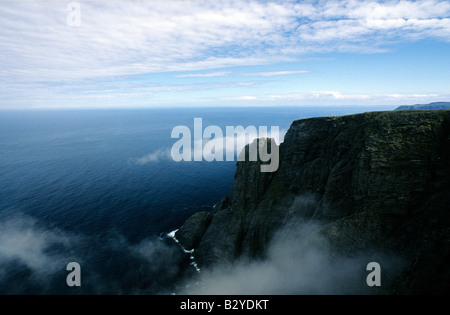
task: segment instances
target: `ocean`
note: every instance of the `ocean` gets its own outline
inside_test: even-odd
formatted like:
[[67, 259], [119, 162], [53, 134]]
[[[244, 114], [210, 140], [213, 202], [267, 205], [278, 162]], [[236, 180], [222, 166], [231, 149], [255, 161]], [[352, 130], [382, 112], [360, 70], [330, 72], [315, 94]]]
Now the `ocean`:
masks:
[[[308, 117], [344, 115], [381, 109], [374, 107], [288, 107], [284, 108], [206, 108], [118, 110], [52, 110], [0, 111], [0, 294], [171, 294], [195, 277], [196, 270], [190, 266], [189, 257], [174, 244], [166, 234], [180, 227], [189, 216], [198, 211], [211, 211], [214, 204], [232, 190], [236, 161], [174, 162], [167, 153], [176, 140], [171, 138], [171, 131], [175, 126], [184, 125], [192, 129], [195, 116], [203, 119], [203, 128], [209, 125], [217, 125], [225, 131], [225, 126], [278, 126], [281, 131], [286, 131], [294, 120]], [[78, 262], [81, 267], [81, 286], [69, 287], [65, 281], [69, 271], [65, 269], [69, 262]]]

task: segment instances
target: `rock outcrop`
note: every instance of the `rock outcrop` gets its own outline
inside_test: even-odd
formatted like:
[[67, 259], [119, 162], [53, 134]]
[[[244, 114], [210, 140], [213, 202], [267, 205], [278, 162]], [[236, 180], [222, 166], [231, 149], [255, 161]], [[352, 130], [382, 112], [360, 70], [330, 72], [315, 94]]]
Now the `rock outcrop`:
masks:
[[203, 212], [195, 214], [179, 229], [176, 236], [186, 248], [195, 248], [195, 257], [200, 267], [221, 264], [244, 259], [259, 259], [265, 256], [271, 240], [280, 228], [295, 222], [313, 220], [320, 223], [318, 233], [328, 240], [333, 251], [342, 255], [355, 256], [369, 249], [377, 249], [401, 258], [404, 262], [401, 268], [391, 275], [391, 280], [382, 293], [414, 294], [431, 293], [449, 293], [450, 275], [449, 269], [450, 203], [450, 111], [446, 110], [431, 111], [408, 111], [374, 112], [338, 117], [313, 118], [294, 121], [280, 146], [280, 168], [274, 173], [262, 173], [259, 168], [260, 162], [238, 162], [231, 196], [223, 198], [211, 213]]

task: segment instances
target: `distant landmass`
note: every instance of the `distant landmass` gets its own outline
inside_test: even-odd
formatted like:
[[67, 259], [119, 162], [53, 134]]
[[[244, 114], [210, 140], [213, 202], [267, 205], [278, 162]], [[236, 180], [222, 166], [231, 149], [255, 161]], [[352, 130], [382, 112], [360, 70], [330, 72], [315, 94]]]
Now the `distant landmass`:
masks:
[[[279, 288], [276, 292], [299, 293], [433, 294], [450, 294], [450, 110], [427, 111], [400, 111], [376, 112], [345, 116], [304, 119], [293, 122], [280, 146], [280, 167], [275, 173], [260, 173], [260, 162], [238, 162], [233, 189], [230, 197], [225, 196], [215, 207], [214, 211], [195, 213], [176, 233], [176, 237], [185, 248], [195, 248], [195, 260], [200, 268], [231, 264], [237, 271], [225, 269], [223, 277], [217, 276], [211, 281], [204, 280], [204, 292], [220, 284], [220, 280], [235, 276], [227, 285], [237, 282], [236, 291], [257, 281], [261, 293], [265, 287]], [[364, 269], [369, 262], [379, 263], [382, 271], [382, 286], [373, 288], [366, 284]], [[449, 106], [450, 103], [433, 103], [426, 106]], [[242, 267], [242, 261], [258, 262]]]
[[424, 104], [408, 105], [400, 106], [394, 110], [424, 110], [443, 109], [450, 109], [450, 102], [433, 102], [428, 104]]

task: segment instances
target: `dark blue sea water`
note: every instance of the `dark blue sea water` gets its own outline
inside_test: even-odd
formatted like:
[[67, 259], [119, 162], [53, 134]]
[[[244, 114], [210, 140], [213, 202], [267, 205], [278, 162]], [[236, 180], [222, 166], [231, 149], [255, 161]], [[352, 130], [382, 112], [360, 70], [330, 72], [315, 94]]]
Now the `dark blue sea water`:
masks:
[[[168, 151], [176, 140], [171, 138], [171, 129], [178, 125], [185, 125], [193, 129], [194, 116], [203, 118], [203, 126], [216, 125], [225, 130], [225, 126], [279, 126], [280, 130], [287, 130], [294, 119], [310, 117], [348, 114], [374, 110], [378, 108], [333, 107], [329, 108], [244, 108], [204, 109], [92, 110], [0, 111], [0, 294], [69, 294], [168, 293], [173, 291], [176, 280], [186, 276], [185, 256], [158, 237], [177, 228], [194, 212], [211, 209], [220, 198], [231, 191], [236, 162], [175, 162], [161, 153]], [[79, 262], [82, 268], [82, 287], [68, 287], [66, 283], [66, 264], [72, 261]], [[153, 159], [145, 160], [146, 156], [153, 153]]]

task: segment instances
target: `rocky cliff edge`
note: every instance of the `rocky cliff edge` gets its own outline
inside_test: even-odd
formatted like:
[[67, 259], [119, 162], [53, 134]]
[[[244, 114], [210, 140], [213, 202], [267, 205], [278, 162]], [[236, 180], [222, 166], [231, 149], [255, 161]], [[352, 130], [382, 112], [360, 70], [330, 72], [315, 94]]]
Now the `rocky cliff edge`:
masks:
[[[305, 222], [315, 222], [314, 232], [326, 240], [333, 253], [350, 257], [360, 257], [366, 253], [380, 251], [401, 261], [400, 267], [390, 272], [390, 280], [383, 288], [383, 293], [417, 294], [426, 293], [450, 293], [450, 254], [450, 110], [431, 111], [406, 111], [374, 112], [338, 117], [328, 117], [297, 120], [292, 123], [280, 148], [280, 165], [275, 173], [260, 173], [259, 162], [238, 162], [231, 196], [226, 196], [216, 204], [214, 211], [193, 214], [175, 235], [186, 248], [194, 248], [197, 262], [201, 267], [214, 266], [240, 260], [263, 260], [274, 237], [287, 226], [294, 227]], [[305, 235], [294, 241], [305, 242]]]

